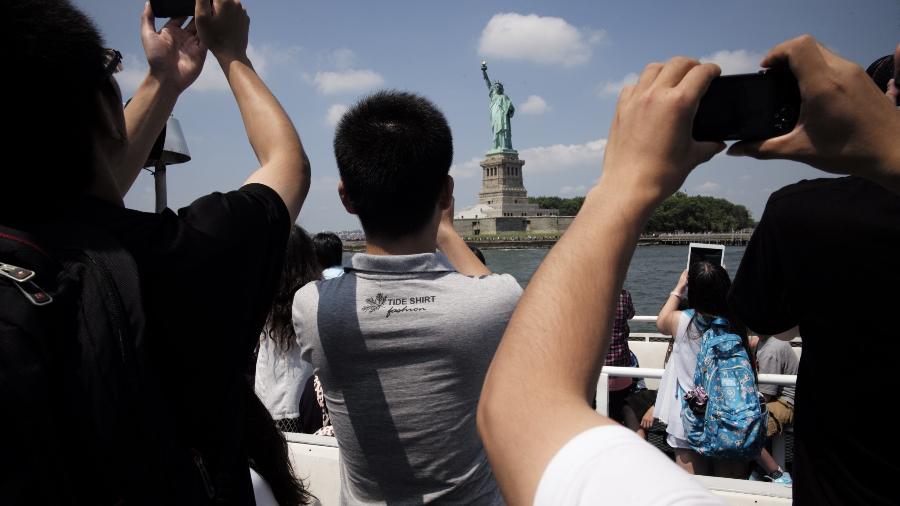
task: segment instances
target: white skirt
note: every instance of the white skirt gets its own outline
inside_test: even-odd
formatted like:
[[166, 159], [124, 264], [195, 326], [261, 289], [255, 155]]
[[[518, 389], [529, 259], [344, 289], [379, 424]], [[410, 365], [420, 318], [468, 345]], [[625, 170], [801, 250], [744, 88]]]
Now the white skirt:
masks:
[[677, 376], [671, 366], [674, 362], [670, 361], [665, 370], [660, 382], [656, 403], [654, 407], [654, 417], [667, 424], [666, 433], [680, 440], [685, 440], [686, 438], [684, 427], [682, 423], [681, 414], [682, 404], [680, 400]]

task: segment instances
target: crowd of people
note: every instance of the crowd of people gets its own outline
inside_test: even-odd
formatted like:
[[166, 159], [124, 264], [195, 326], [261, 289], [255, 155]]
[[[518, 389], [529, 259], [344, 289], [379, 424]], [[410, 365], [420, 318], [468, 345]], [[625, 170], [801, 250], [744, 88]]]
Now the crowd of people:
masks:
[[[891, 384], [897, 339], [884, 340], [878, 353], [853, 353], [862, 337], [896, 335], [889, 316], [899, 300], [900, 165], [895, 54], [864, 70], [804, 35], [771, 49], [762, 66], [790, 68], [798, 81], [803, 102], [798, 125], [785, 136], [731, 145], [729, 155], [795, 160], [843, 177], [800, 182], [773, 193], [732, 283], [723, 267], [698, 261], [681, 277], [658, 316], [659, 331], [674, 336], [671, 354], [655, 400], [629, 380], [611, 388], [611, 414], [633, 430], [646, 430], [655, 417], [665, 422], [675, 464], [636, 434], [593, 409], [597, 379], [604, 365], [638, 365], [626, 342], [634, 307], [622, 284], [640, 232], [655, 207], [679, 188], [692, 170], [726, 148], [723, 142], [697, 142], [690, 136], [694, 113], [718, 66], [682, 57], [651, 64], [620, 94], [599, 178], [573, 223], [546, 257], [524, 291], [512, 276], [493, 273], [453, 229], [452, 133], [444, 115], [434, 103], [414, 93], [381, 90], [350, 107], [335, 129], [334, 152], [340, 174], [338, 198], [366, 231], [366, 250], [343, 265], [340, 240], [331, 234], [310, 235], [295, 225], [310, 186], [310, 163], [291, 120], [254, 69], [247, 52], [250, 17], [238, 0], [197, 0], [193, 19], [173, 18], [157, 29], [149, 2], [142, 15], [141, 36], [150, 70], [125, 108], [115, 77], [122, 54], [104, 47], [98, 30], [69, 0], [9, 0], [0, 5], [11, 76], [1, 83], [13, 129], [2, 138], [6, 161], [0, 199], [0, 377], [2, 471], [0, 504], [305, 504], [314, 500], [290, 463], [283, 430], [334, 434], [340, 449], [341, 502], [348, 504], [721, 504], [686, 472], [744, 477], [751, 460], [773, 481], [790, 479], [756, 442], [794, 425], [793, 501], [797, 504], [891, 504], [895, 499], [890, 480], [900, 469], [892, 447], [878, 440], [882, 432], [850, 424], [835, 405], [875, 406]], [[205, 195], [176, 212], [143, 213], [122, 204], [179, 97], [199, 76], [209, 52], [226, 76], [258, 163], [239, 189]], [[725, 352], [753, 415], [711, 434], [708, 413], [726, 401], [707, 358]], [[755, 351], [760, 372], [798, 373], [797, 390], [758, 388], [748, 364]], [[779, 339], [804, 336], [800, 366]], [[716, 457], [730, 443], [743, 458]], [[744, 430], [749, 440], [725, 438]]]

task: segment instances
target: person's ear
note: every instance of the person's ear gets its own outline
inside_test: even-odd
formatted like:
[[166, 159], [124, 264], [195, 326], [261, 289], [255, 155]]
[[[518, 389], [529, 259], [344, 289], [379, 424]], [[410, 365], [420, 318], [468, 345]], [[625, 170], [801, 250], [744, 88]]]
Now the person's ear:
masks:
[[357, 214], [352, 202], [347, 194], [343, 181], [339, 180], [337, 189], [338, 191], [339, 197], [346, 211], [351, 214]]
[[118, 142], [124, 142], [127, 138], [127, 133], [121, 94], [118, 85], [114, 79], [110, 78], [109, 82], [103, 84], [96, 92], [96, 104], [98, 112], [98, 121], [97, 126], [101, 133]]
[[454, 180], [452, 176], [448, 175], [447, 174], [444, 185], [441, 191], [439, 199], [439, 206], [442, 211], [448, 209], [453, 203]]

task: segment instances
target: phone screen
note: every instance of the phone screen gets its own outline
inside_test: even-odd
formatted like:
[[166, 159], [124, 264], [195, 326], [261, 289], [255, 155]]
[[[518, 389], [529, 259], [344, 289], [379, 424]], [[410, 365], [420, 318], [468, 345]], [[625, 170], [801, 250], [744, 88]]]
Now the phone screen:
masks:
[[689, 266], [699, 261], [707, 261], [716, 265], [724, 265], [724, 249], [718, 248], [708, 248], [693, 246], [691, 246], [689, 250], [689, 257], [688, 266]]
[[799, 89], [791, 73], [784, 71], [769, 71], [764, 73], [724, 76], [714, 79], [700, 103], [693, 127], [693, 136], [696, 140], [707, 141], [734, 140], [757, 140], [769, 138], [788, 133], [795, 126], [799, 112], [800, 100]]

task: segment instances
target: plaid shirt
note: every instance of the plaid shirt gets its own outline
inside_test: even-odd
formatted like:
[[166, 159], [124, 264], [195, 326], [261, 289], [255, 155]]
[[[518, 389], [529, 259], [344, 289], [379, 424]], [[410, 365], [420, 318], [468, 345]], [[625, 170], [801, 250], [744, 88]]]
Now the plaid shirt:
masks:
[[620, 294], [616, 307], [616, 311], [609, 351], [606, 357], [605, 365], [612, 366], [622, 366], [626, 367], [631, 365], [630, 349], [628, 343], [628, 339], [630, 332], [630, 328], [627, 321], [635, 316], [635, 312], [631, 296], [628, 291], [623, 289]]

